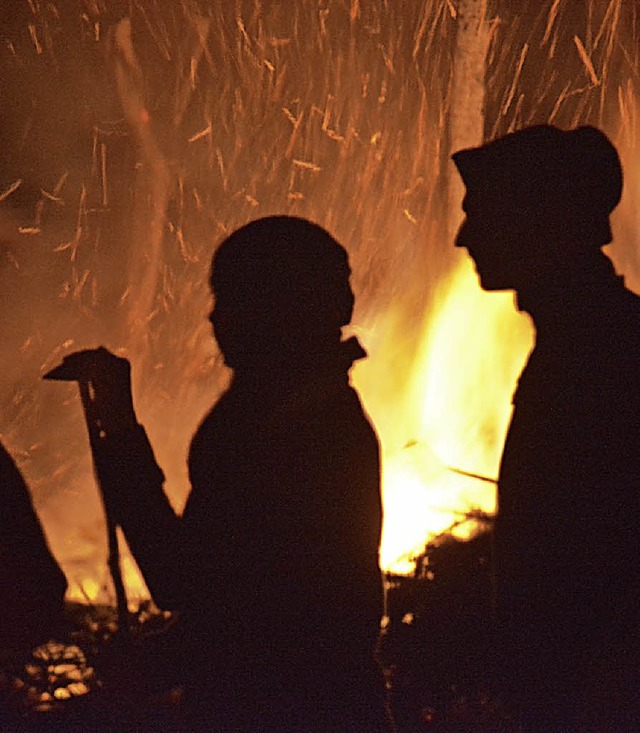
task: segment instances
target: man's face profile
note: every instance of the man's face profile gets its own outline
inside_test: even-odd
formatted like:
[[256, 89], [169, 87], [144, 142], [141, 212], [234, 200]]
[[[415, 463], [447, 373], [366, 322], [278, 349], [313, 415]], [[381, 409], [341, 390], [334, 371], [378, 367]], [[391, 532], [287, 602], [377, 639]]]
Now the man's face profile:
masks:
[[452, 158], [466, 188], [466, 194], [462, 206], [466, 216], [456, 238], [456, 246], [466, 248], [475, 264], [482, 288], [489, 291], [510, 290], [521, 291], [544, 287], [545, 281], [564, 268], [572, 255], [583, 252], [586, 245], [599, 248], [611, 241], [609, 215], [619, 202], [622, 189], [622, 170], [617, 152], [606, 136], [595, 128], [584, 126], [571, 131], [564, 131], [549, 125], [536, 125], [509, 134], [480, 146], [457, 151]]
[[466, 215], [457, 234], [455, 245], [467, 250], [474, 263], [481, 287], [487, 291], [499, 291], [516, 289], [526, 275], [530, 264], [526, 255], [530, 249], [527, 245], [527, 236], [518, 224], [517, 215], [508, 215], [488, 210], [470, 202], [468, 195], [463, 202], [463, 209]]

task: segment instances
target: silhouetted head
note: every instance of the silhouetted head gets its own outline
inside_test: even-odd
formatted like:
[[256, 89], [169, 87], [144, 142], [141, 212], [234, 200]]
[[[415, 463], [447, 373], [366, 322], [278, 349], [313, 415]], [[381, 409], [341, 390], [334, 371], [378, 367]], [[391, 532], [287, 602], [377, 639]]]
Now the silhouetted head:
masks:
[[351, 320], [354, 298], [349, 282], [350, 272], [347, 252], [329, 233], [319, 226], [304, 219], [287, 216], [272, 216], [253, 221], [234, 232], [220, 245], [213, 258], [210, 283], [214, 296], [214, 307], [210, 316], [216, 338], [228, 365], [234, 368], [260, 369], [276, 363], [281, 364], [340, 342], [341, 328]]
[[467, 190], [462, 206], [466, 216], [457, 237], [456, 245], [467, 249], [475, 262], [482, 287], [488, 290], [518, 289], [533, 280], [542, 278], [557, 265], [566, 265], [586, 251], [596, 251], [612, 240], [609, 216], [620, 200], [622, 189], [622, 169], [616, 149], [602, 131], [586, 126], [567, 132], [546, 124], [519, 130], [479, 147], [459, 151], [452, 156]]

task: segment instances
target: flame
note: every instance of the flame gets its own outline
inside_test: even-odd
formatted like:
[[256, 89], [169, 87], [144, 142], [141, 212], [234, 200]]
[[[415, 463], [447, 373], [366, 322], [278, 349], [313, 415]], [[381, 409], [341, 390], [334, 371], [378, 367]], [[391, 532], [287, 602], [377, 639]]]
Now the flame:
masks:
[[516, 381], [532, 342], [532, 330], [528, 319], [514, 309], [512, 293], [483, 293], [469, 260], [465, 258], [443, 282], [436, 296], [436, 306], [425, 317], [418, 351], [402, 395], [402, 419], [385, 420], [390, 407], [375, 398], [385, 390], [380, 388], [380, 377], [355, 373], [355, 381], [378, 426], [383, 447], [383, 483], [385, 514], [384, 530], [380, 556], [382, 568], [397, 573], [409, 573], [413, 568], [412, 558], [421, 552], [429, 538], [455, 525], [454, 535], [468, 538], [477, 530], [477, 521], [465, 517], [470, 512], [494, 513], [496, 508], [495, 485], [503, 442], [511, 412], [511, 398]]
[[[75, 575], [70, 579], [66, 596], [68, 600], [92, 605], [107, 602], [115, 606], [115, 597], [111, 589], [111, 579], [107, 577], [104, 567], [102, 581], [98, 580], [95, 566], [90, 568], [82, 575]], [[125, 586], [129, 611], [135, 612], [139, 609], [141, 602], [148, 600], [151, 596], [143, 576], [120, 528], [117, 531], [122, 578]]]
[[74, 579], [69, 585], [67, 592], [67, 599], [80, 602], [87, 602], [94, 605], [98, 600], [101, 594], [102, 588], [93, 575]]

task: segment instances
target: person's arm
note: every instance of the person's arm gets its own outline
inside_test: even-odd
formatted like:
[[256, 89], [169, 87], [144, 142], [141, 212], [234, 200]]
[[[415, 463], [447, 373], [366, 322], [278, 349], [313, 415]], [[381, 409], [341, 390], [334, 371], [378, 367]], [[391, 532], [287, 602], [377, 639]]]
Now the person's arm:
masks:
[[173, 609], [182, 607], [184, 592], [183, 570], [185, 566], [184, 553], [189, 544], [183, 541], [182, 520], [175, 513], [163, 489], [164, 475], [157, 463], [145, 430], [137, 421], [132, 398], [129, 362], [101, 348], [91, 352], [91, 372], [88, 390], [83, 401], [91, 436], [92, 450], [97, 476], [110, 520], [121, 527], [155, 602], [162, 608]]
[[100, 482], [106, 504], [112, 512], [115, 523], [121, 527], [154, 600], [161, 608], [175, 610], [182, 606], [184, 591], [182, 579], [185, 560], [183, 556], [188, 544], [184, 542], [181, 518], [176, 515], [163, 489], [164, 475], [157, 464], [144, 427], [137, 424], [119, 432], [107, 432], [102, 441], [102, 461], [106, 467], [101, 473]]

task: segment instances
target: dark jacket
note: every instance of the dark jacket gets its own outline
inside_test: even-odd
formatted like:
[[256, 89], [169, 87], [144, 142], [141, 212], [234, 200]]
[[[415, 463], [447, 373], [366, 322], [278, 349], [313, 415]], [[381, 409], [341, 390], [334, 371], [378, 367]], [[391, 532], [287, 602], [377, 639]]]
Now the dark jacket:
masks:
[[250, 378], [237, 377], [200, 426], [190, 446], [189, 471], [192, 487], [182, 518], [174, 515], [161, 488], [162, 479], [142, 429], [114, 449], [114, 463], [128, 453], [130, 463], [120, 471], [141, 486], [120, 486], [121, 498], [118, 518], [155, 599], [163, 608], [180, 609], [199, 663], [214, 669], [226, 710], [242, 689], [252, 689], [252, 699], [261, 685], [273, 711], [287, 700], [310, 696], [310, 689], [334, 684], [333, 695], [362, 690], [362, 680], [371, 681], [367, 671], [382, 612], [382, 591], [378, 555], [382, 519], [378, 441], [355, 392], [349, 385], [348, 372], [354, 359], [364, 355], [354, 338], [330, 354], [312, 355], [282, 373]]
[[640, 503], [640, 298], [627, 290], [607, 259], [600, 253], [589, 268], [575, 273], [536, 301], [520, 303], [533, 316], [537, 339], [514, 396], [514, 410], [505, 445], [500, 474], [496, 545], [504, 629], [515, 656], [532, 659], [547, 680], [552, 671], [572, 684], [587, 677], [586, 666], [622, 638], [633, 644], [629, 634], [640, 622], [637, 599], [640, 588], [640, 533], [638, 526]]
[[30, 645], [46, 640], [52, 632], [54, 622], [60, 619], [67, 585], [66, 579], [50, 550], [23, 477], [6, 449], [0, 444], [0, 595], [2, 606], [0, 613], [0, 650], [14, 649], [26, 652]]

